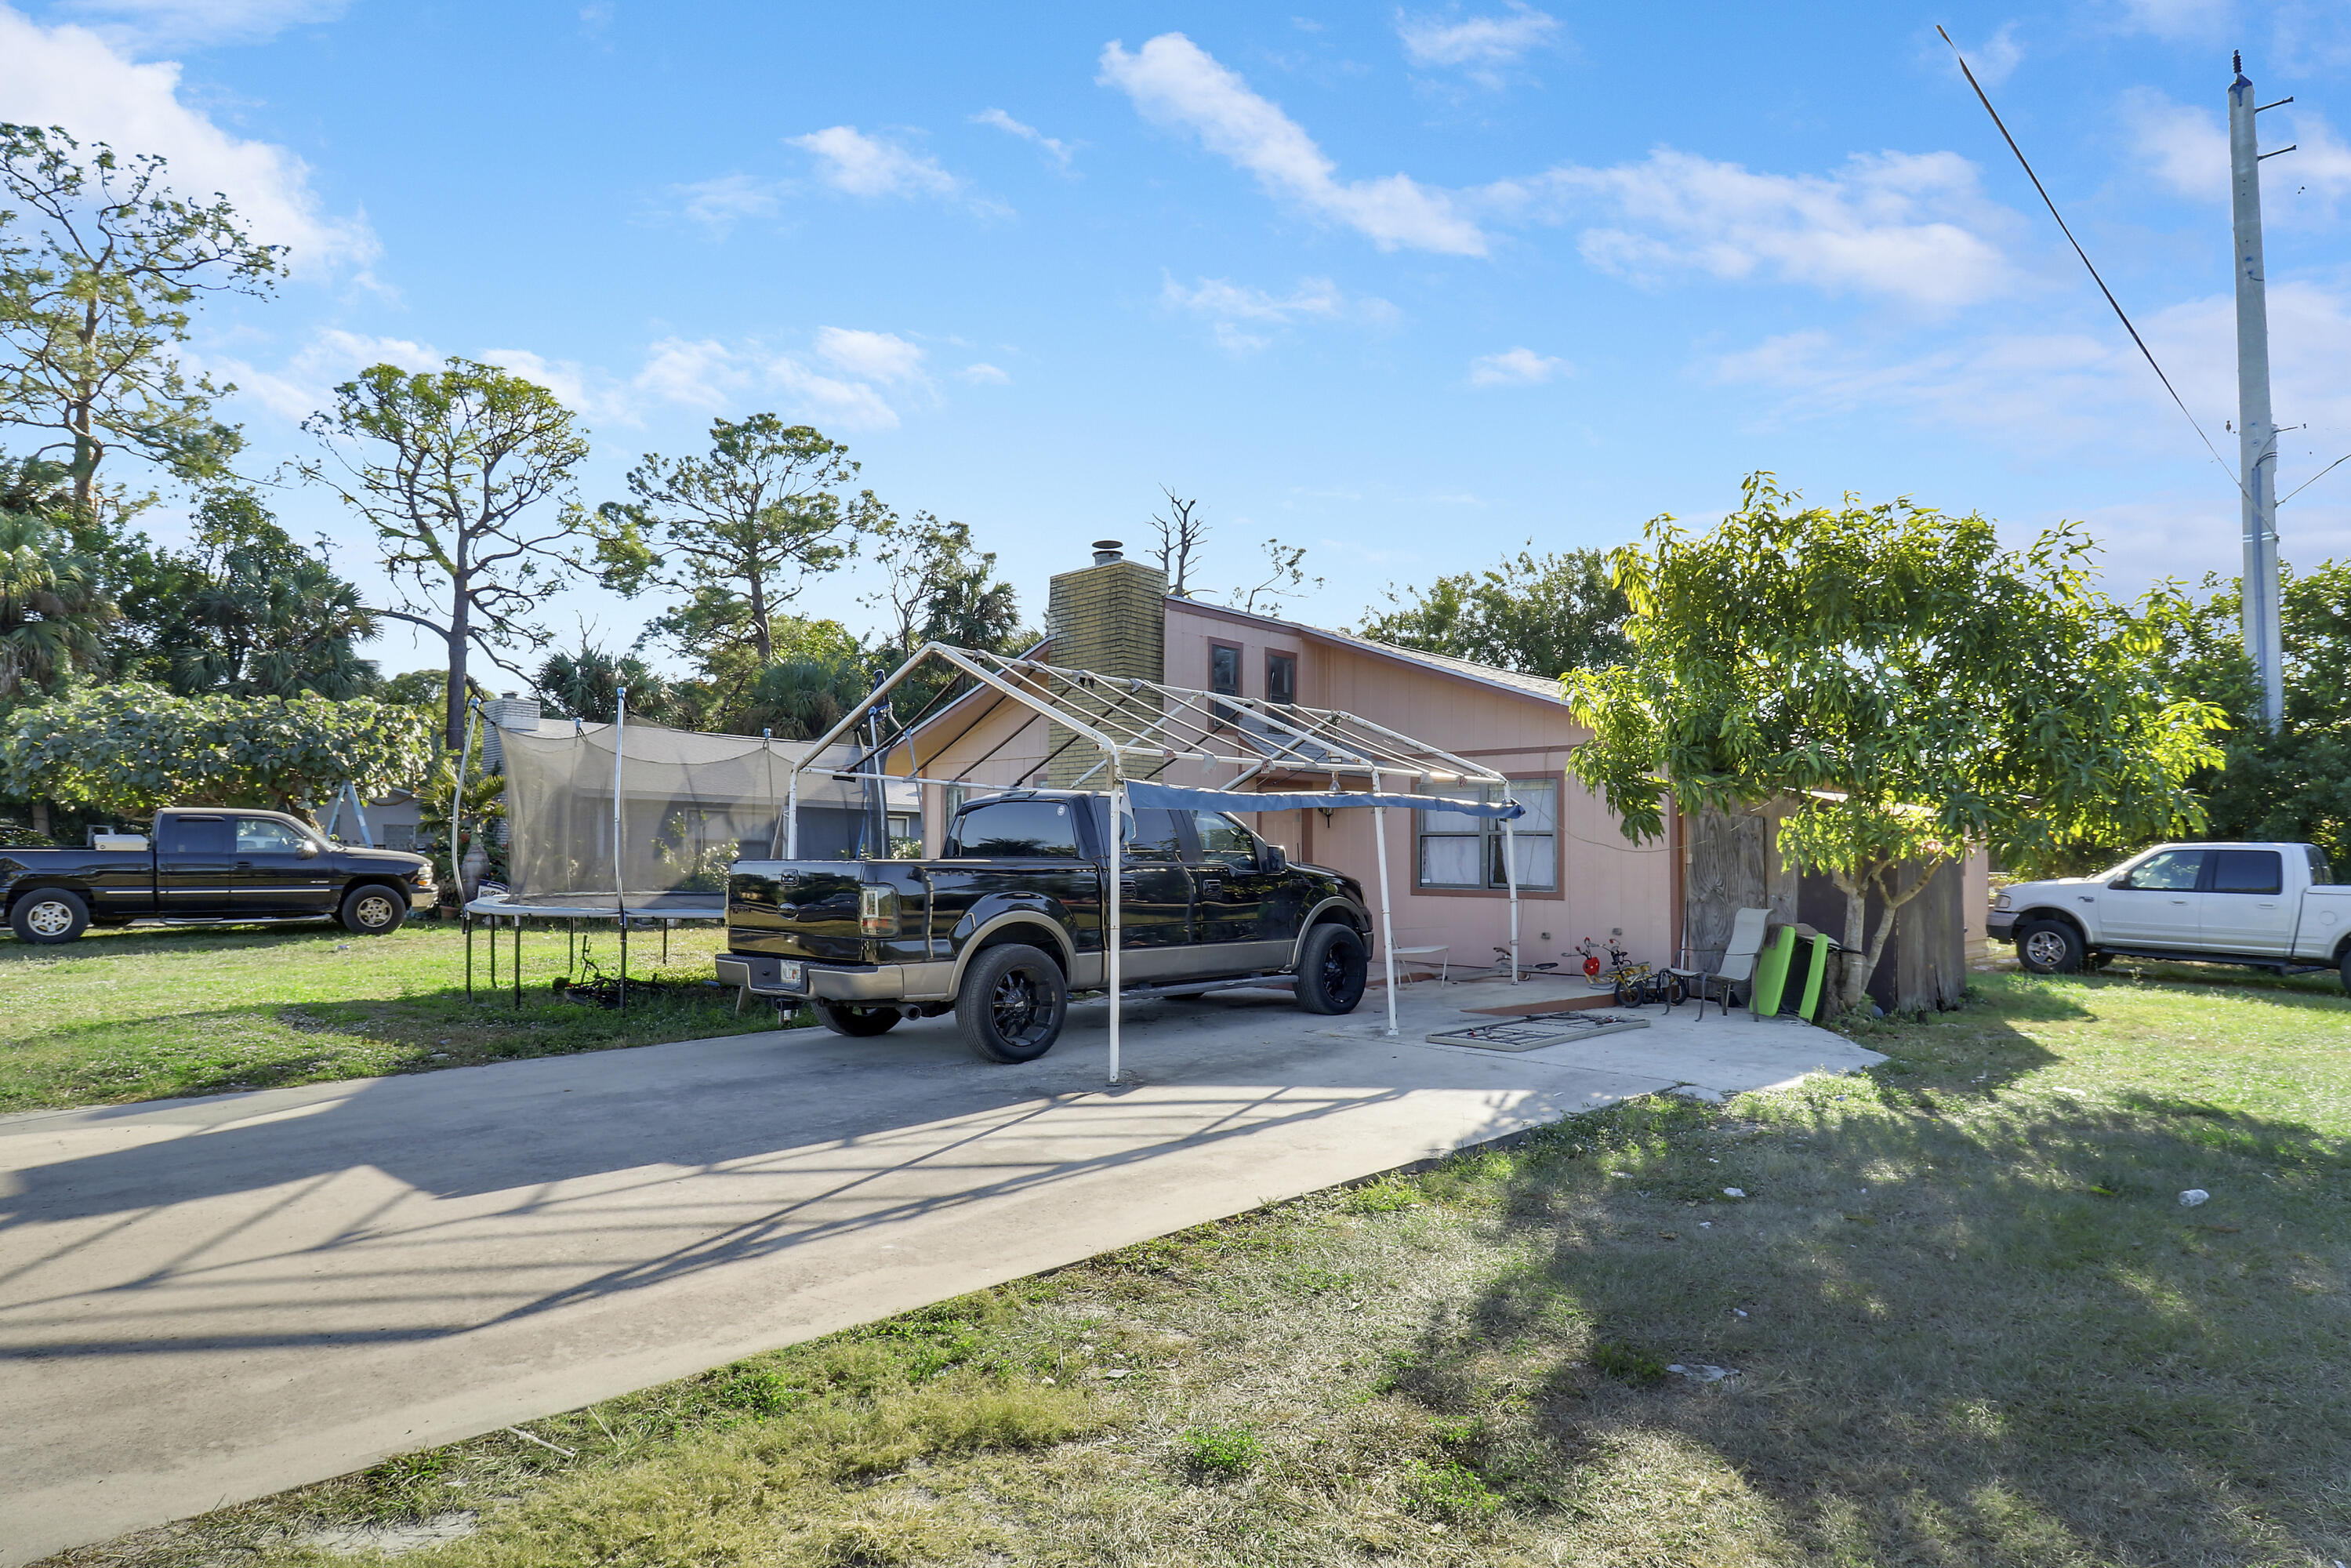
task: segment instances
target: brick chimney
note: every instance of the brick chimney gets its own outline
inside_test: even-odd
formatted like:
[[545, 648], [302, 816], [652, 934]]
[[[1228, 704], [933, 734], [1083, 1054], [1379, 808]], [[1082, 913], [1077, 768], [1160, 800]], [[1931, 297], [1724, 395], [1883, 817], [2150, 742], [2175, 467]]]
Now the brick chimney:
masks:
[[[1120, 540], [1097, 540], [1093, 547], [1092, 565], [1050, 578], [1047, 618], [1052, 664], [1114, 676], [1163, 681], [1165, 576], [1158, 568], [1125, 559]], [[1061, 754], [1047, 768], [1047, 782], [1053, 787], [1072, 787], [1102, 759], [1097, 749], [1080, 742]], [[1066, 728], [1051, 726], [1048, 749], [1058, 749], [1071, 736]], [[1084, 781], [1089, 788], [1106, 787], [1104, 774], [1097, 772]]]

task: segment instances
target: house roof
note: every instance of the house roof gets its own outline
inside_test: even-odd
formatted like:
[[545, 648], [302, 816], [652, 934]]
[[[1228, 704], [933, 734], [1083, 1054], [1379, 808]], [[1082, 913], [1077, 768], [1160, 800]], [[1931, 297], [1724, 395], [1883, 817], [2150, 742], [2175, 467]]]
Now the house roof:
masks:
[[1557, 679], [1509, 671], [1447, 655], [1407, 648], [1351, 633], [1284, 620], [1171, 595], [1166, 602], [1213, 618], [1260, 625], [1451, 676], [1563, 706]]

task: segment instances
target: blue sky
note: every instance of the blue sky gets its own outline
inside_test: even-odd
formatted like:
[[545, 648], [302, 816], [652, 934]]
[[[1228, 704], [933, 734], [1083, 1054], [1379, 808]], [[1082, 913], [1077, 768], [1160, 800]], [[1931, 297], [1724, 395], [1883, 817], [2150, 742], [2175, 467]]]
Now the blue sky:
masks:
[[[1387, 587], [1490, 562], [1508, 549], [1620, 543], [1659, 511], [1701, 520], [1733, 503], [1741, 474], [1766, 466], [1813, 497], [1905, 495], [2026, 530], [2076, 517], [2105, 545], [2116, 588], [2235, 566], [2237, 497], [2096, 297], [1934, 36], [1949, 25], [2098, 263], [2231, 462], [2233, 350], [2223, 109], [2232, 47], [2262, 90], [2264, 144], [2302, 148], [2265, 165], [2277, 407], [2285, 489], [2351, 447], [2351, 6], [2309, 1], [2092, 0], [2071, 5], [1583, 6], [1568, 5], [938, 6], [334, 4], [332, 0], [74, 0], [0, 12], [0, 114], [168, 155], [188, 185], [225, 190], [295, 260], [278, 299], [209, 309], [193, 352], [234, 382], [256, 473], [310, 450], [298, 420], [359, 365], [469, 354], [540, 377], [583, 412], [596, 444], [582, 497], [611, 499], [639, 454], [695, 449], [710, 417], [772, 408], [844, 439], [885, 502], [967, 521], [1040, 614], [1045, 580], [1102, 536], [1142, 542], [1163, 483], [1204, 500], [1211, 590], [1252, 579], [1268, 536], [1302, 546], [1324, 589], [1293, 606], [1301, 619], [1350, 625]], [[2351, 464], [2284, 507], [2285, 559], [2311, 563], [2351, 549]], [[324, 496], [291, 488], [274, 499], [289, 526], [335, 538], [341, 570], [373, 585], [371, 543]], [[549, 607], [549, 624], [624, 643], [655, 608], [580, 588]], [[801, 608], [865, 625], [855, 572], [810, 588]], [[391, 671], [438, 662], [397, 633], [372, 650]]]

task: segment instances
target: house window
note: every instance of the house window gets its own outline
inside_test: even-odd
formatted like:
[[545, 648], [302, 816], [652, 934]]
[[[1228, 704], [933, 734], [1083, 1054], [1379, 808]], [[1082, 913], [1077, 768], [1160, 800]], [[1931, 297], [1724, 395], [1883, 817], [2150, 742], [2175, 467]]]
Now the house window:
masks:
[[1295, 653], [1281, 652], [1269, 652], [1267, 658], [1266, 695], [1268, 702], [1290, 706], [1296, 702], [1296, 678], [1297, 662]]
[[[1209, 646], [1209, 690], [1220, 695], [1239, 696], [1242, 650], [1235, 645], [1212, 643]], [[1232, 723], [1237, 710], [1222, 704], [1210, 704], [1211, 715], [1217, 723]]]
[[[1511, 781], [1510, 792], [1526, 810], [1507, 835], [1500, 821], [1437, 806], [1416, 811], [1416, 885], [1436, 889], [1502, 889], [1510, 885], [1504, 861], [1506, 844], [1515, 847], [1518, 884], [1521, 891], [1545, 892], [1556, 889], [1558, 878], [1557, 831], [1559, 782], [1554, 779]], [[1499, 798], [1499, 791], [1488, 786], [1475, 798], [1482, 801]]]

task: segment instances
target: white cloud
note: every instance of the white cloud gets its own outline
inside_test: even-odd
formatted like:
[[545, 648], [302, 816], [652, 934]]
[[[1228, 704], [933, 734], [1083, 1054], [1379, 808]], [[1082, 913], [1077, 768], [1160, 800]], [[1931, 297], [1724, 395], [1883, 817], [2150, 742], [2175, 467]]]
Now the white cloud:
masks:
[[1240, 355], [1263, 348], [1271, 340], [1263, 330], [1306, 321], [1335, 322], [1352, 320], [1377, 326], [1392, 325], [1398, 313], [1387, 300], [1369, 296], [1348, 299], [1329, 278], [1305, 277], [1290, 294], [1278, 295], [1225, 279], [1200, 278], [1188, 289], [1170, 277], [1164, 280], [1160, 304], [1210, 320], [1216, 340], [1228, 350]]
[[1008, 372], [994, 365], [985, 362], [976, 362], [956, 372], [959, 379], [975, 385], [1008, 385], [1012, 379]]
[[860, 132], [853, 127], [841, 125], [787, 140], [789, 144], [808, 152], [819, 162], [818, 178], [843, 193], [865, 196], [954, 196], [962, 191], [962, 183], [928, 156], [918, 154], [895, 142]]
[[1470, 385], [1479, 387], [1539, 385], [1573, 372], [1573, 367], [1563, 359], [1541, 355], [1525, 347], [1515, 347], [1502, 352], [1483, 356], [1473, 361], [1468, 378]]
[[780, 194], [788, 188], [784, 183], [738, 172], [673, 188], [686, 216], [723, 238], [738, 221], [771, 215], [778, 210]]
[[757, 398], [780, 397], [792, 413], [842, 430], [865, 431], [895, 428], [900, 423], [898, 413], [879, 390], [864, 382], [824, 375], [790, 352], [774, 350], [755, 343], [730, 346], [713, 340], [690, 340], [670, 337], [653, 344], [632, 386], [643, 393], [687, 407], [720, 413]]
[[220, 191], [231, 200], [258, 241], [289, 246], [289, 263], [298, 276], [342, 266], [363, 267], [378, 254], [378, 242], [363, 215], [335, 216], [323, 213], [303, 162], [281, 146], [233, 137], [179, 99], [181, 67], [173, 62], [134, 63], [92, 30], [74, 26], [43, 26], [0, 4], [0, 120], [64, 127], [84, 143], [105, 141], [123, 153], [152, 152], [168, 158], [171, 186], [195, 197]]
[[412, 373], [440, 369], [445, 360], [437, 350], [412, 340], [358, 334], [339, 329], [318, 329], [278, 370], [266, 370], [240, 358], [206, 354], [191, 356], [191, 366], [234, 383], [240, 395], [252, 397], [273, 413], [296, 423], [328, 406], [335, 384], [374, 364], [388, 362]]
[[629, 391], [606, 371], [569, 361], [549, 361], [529, 350], [486, 350], [477, 356], [481, 362], [502, 368], [523, 379], [544, 387], [568, 406], [592, 420], [632, 425], [641, 423]]
[[2117, 7], [2121, 22], [2127, 29], [2148, 32], [2174, 41], [2214, 37], [2234, 19], [2235, 7], [2231, 0], [2121, 0]]
[[[2012, 21], [2005, 23], [1981, 46], [1959, 45], [1960, 50], [1975, 78], [1986, 88], [1997, 87], [2006, 80], [2022, 60], [2023, 50], [2017, 38], [2017, 24]], [[1927, 40], [1923, 45], [1938, 58], [1948, 63], [1951, 53], [1939, 37]]]
[[[2162, 183], [2183, 196], [2217, 203], [2229, 200], [2231, 174], [2227, 130], [2218, 111], [2179, 103], [2157, 89], [2139, 88], [2123, 95], [2123, 118], [2134, 139], [2137, 153]], [[2296, 150], [2262, 166], [2265, 222], [2331, 217], [2335, 202], [2351, 195], [2351, 148], [2339, 139], [2323, 115], [2294, 107], [2262, 118], [2262, 141], [2277, 147], [2292, 144]]]
[[893, 334], [826, 327], [819, 329], [816, 340], [817, 353], [836, 369], [862, 380], [893, 385], [920, 384], [927, 381], [922, 370], [923, 349]]
[[1341, 182], [1334, 163], [1297, 123], [1178, 32], [1153, 37], [1133, 55], [1113, 40], [1100, 56], [1102, 80], [1126, 92], [1139, 111], [1155, 122], [1189, 130], [1209, 152], [1252, 173], [1269, 193], [1360, 232], [1382, 249], [1411, 248], [1456, 255], [1483, 256], [1487, 238], [1446, 192], [1423, 185], [1400, 173], [1372, 180]]
[[94, 27], [130, 53], [147, 54], [171, 47], [261, 41], [292, 26], [333, 21], [345, 11], [348, 0], [73, 0], [60, 9], [93, 20]]
[[1970, 303], [1999, 292], [2010, 280], [2010, 268], [2000, 248], [1980, 231], [2009, 226], [2014, 215], [1982, 198], [1974, 164], [1954, 152], [1856, 154], [1834, 176], [1754, 173], [1740, 166], [1661, 147], [1642, 162], [1605, 168], [1562, 166], [1529, 180], [1498, 182], [1479, 193], [1493, 211], [1561, 219], [1596, 209], [1616, 221], [1583, 231], [1579, 248], [1593, 266], [1643, 282], [1692, 271], [1735, 281], [1761, 276], [1837, 292], [1855, 288], [1938, 308]]
[[1036, 129], [1014, 118], [1001, 109], [990, 108], [970, 117], [972, 123], [990, 126], [1035, 144], [1051, 159], [1058, 167], [1066, 170], [1070, 165], [1075, 150], [1071, 144], [1045, 135]]
[[1561, 28], [1556, 17], [1514, 1], [1504, 15], [1467, 17], [1397, 15], [1396, 29], [1409, 60], [1422, 67], [1464, 67], [1490, 68], [1514, 62], [1533, 49], [1553, 42]]

